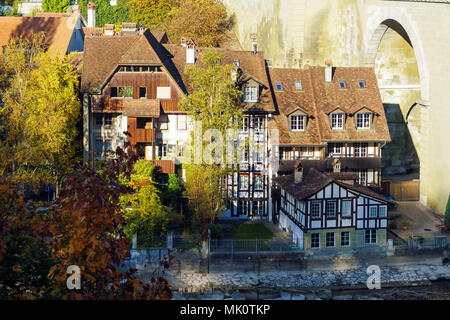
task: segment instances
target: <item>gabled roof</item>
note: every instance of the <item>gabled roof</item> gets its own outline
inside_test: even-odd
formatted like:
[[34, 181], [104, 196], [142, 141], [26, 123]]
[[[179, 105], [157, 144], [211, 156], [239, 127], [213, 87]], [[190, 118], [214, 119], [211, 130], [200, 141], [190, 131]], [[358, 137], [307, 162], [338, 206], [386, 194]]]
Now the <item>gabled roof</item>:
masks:
[[[375, 75], [373, 68], [347, 67], [334, 67], [332, 82], [325, 82], [325, 67], [311, 67], [307, 69], [293, 69], [269, 68], [273, 88], [276, 82], [282, 82], [284, 90], [275, 90], [276, 103], [279, 115], [275, 116], [275, 122], [273, 126], [280, 129], [280, 144], [294, 144], [299, 145], [316, 144], [329, 141], [349, 141], [353, 140], [366, 141], [390, 141], [389, 131]], [[293, 132], [288, 130], [287, 118], [295, 105], [304, 106], [308, 112], [315, 116], [314, 121], [308, 120], [312, 125], [304, 132]], [[368, 130], [357, 130], [355, 113], [365, 109], [374, 113], [372, 128]], [[345, 126], [345, 130], [331, 130], [329, 114], [338, 110], [347, 114]], [[295, 81], [302, 81], [303, 91], [295, 91]], [[338, 81], [343, 79], [346, 83], [346, 89], [340, 89]], [[366, 88], [359, 88], [357, 80], [365, 80]]]
[[[355, 140], [378, 141], [390, 141], [390, 136], [386, 118], [374, 70], [373, 68], [357, 67], [334, 67], [332, 82], [329, 83], [325, 81], [325, 67], [310, 67], [309, 69], [311, 80], [313, 84], [314, 94], [319, 120], [321, 135], [323, 140], [328, 141], [348, 141]], [[377, 114], [373, 119], [372, 129], [368, 130], [357, 130], [355, 113], [364, 108], [370, 110]], [[347, 114], [345, 126], [345, 130], [332, 130], [330, 124], [328, 114], [336, 109], [340, 109]], [[340, 79], [346, 81], [346, 89], [341, 89], [338, 83]], [[366, 88], [359, 88], [358, 84], [358, 80], [364, 80], [366, 84]]]
[[11, 39], [21, 36], [27, 39], [31, 39], [31, 35], [34, 33], [44, 32], [46, 36], [43, 42], [49, 46], [49, 51], [62, 57], [66, 54], [73, 34], [76, 26], [76, 22], [72, 16], [46, 16], [44, 17], [0, 17], [0, 55], [3, 55], [2, 47], [8, 44]]
[[[321, 137], [319, 129], [318, 119], [315, 104], [312, 84], [310, 80], [308, 71], [303, 69], [269, 68], [270, 79], [272, 83], [272, 88], [274, 88], [276, 82], [281, 82], [283, 86], [283, 90], [274, 90], [275, 100], [277, 112], [274, 116], [274, 121], [270, 124], [270, 128], [279, 130], [280, 145], [300, 144], [305, 145], [314, 145], [321, 144]], [[299, 108], [308, 115], [313, 117], [308, 118], [305, 131], [295, 132], [289, 130], [288, 116], [294, 112]], [[296, 80], [302, 82], [302, 91], [296, 91], [295, 84]]]
[[351, 185], [338, 180], [332, 175], [328, 175], [320, 172], [314, 168], [310, 168], [309, 170], [304, 170], [305, 177], [302, 182], [296, 184], [294, 174], [274, 178], [274, 182], [286, 191], [299, 200], [303, 200], [317, 193], [331, 183], [335, 183], [342, 187], [350, 190], [356, 193], [371, 197], [387, 204], [392, 202], [387, 200], [381, 195], [366, 187], [357, 185]]

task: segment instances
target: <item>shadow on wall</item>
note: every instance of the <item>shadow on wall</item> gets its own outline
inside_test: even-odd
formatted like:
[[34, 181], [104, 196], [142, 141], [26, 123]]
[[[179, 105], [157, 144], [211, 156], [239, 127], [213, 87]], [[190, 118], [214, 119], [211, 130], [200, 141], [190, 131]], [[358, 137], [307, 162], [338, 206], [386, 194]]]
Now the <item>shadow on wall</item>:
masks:
[[382, 161], [383, 167], [382, 172], [382, 176], [406, 175], [411, 176], [411, 178], [419, 178], [420, 168], [420, 162], [416, 148], [414, 145], [409, 128], [405, 121], [399, 104], [383, 104], [392, 141], [383, 147], [382, 156]]

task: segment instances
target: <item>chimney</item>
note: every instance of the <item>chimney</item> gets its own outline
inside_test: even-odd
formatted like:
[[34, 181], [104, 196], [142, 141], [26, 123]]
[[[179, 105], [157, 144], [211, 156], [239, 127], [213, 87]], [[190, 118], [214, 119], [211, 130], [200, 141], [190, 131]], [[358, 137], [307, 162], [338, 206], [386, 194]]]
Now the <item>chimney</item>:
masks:
[[186, 64], [195, 64], [195, 44], [191, 38], [186, 44]]
[[123, 22], [122, 25], [122, 32], [131, 33], [135, 33], [138, 29], [137, 23], [133, 22]]
[[333, 69], [332, 65], [332, 61], [330, 60], [326, 60], [325, 63], [326, 67], [325, 68], [325, 81], [330, 83], [331, 81], [332, 83], [332, 71]]
[[301, 163], [301, 161], [296, 167], [294, 171], [294, 176], [295, 184], [298, 184], [302, 182], [303, 180], [303, 167]]
[[252, 54], [255, 55], [256, 55], [258, 50], [257, 49], [257, 35], [256, 33], [252, 33], [251, 35], [252, 43]]
[[107, 36], [114, 36], [115, 32], [115, 25], [113, 24], [105, 24], [104, 31], [104, 35]]
[[96, 7], [95, 3], [91, 1], [91, 2], [88, 3], [88, 27], [91, 28], [95, 28], [96, 26]]
[[182, 48], [183, 47], [187, 47], [187, 40], [184, 36], [183, 38], [182, 36], [180, 44]]
[[334, 158], [332, 162], [333, 170], [333, 172], [341, 172], [341, 162], [338, 158]]

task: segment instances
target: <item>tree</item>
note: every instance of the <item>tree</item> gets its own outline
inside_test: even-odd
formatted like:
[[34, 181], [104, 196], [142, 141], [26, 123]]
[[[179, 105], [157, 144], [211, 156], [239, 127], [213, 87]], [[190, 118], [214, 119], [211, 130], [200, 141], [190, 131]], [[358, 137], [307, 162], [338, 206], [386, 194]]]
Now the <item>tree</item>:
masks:
[[242, 112], [240, 105], [241, 92], [232, 79], [234, 68], [232, 65], [224, 65], [220, 64], [220, 54], [216, 51], [212, 50], [204, 52], [199, 65], [188, 66], [185, 71], [194, 90], [192, 93], [184, 97], [180, 104], [181, 109], [187, 111], [192, 118], [197, 121], [201, 121], [203, 130], [216, 129], [225, 134], [226, 130], [230, 128], [237, 128], [236, 124], [242, 116]]
[[226, 198], [220, 183], [223, 176], [223, 172], [212, 165], [190, 165], [186, 171], [186, 194], [189, 199], [189, 205], [194, 212], [194, 218], [201, 227], [201, 233], [202, 239], [206, 239], [208, 236], [208, 226], [216, 220], [220, 214], [225, 210]]
[[[23, 203], [23, 199], [11, 183], [5, 180], [0, 180], [0, 268], [0, 294], [1, 298], [59, 299], [170, 299], [172, 294], [168, 282], [156, 273], [149, 283], [144, 284], [136, 277], [135, 270], [122, 271], [122, 265], [129, 257], [128, 247], [130, 242], [123, 231], [125, 221], [122, 215], [122, 208], [119, 201], [120, 196], [129, 191], [123, 184], [121, 179], [130, 179], [135, 159], [126, 155], [122, 150], [118, 149], [116, 158], [102, 164], [100, 168], [93, 164], [84, 165], [65, 178], [62, 191], [54, 206], [41, 211], [33, 210], [30, 203]], [[70, 265], [77, 265], [81, 270], [81, 289], [72, 291], [66, 287], [67, 270]]]
[[225, 6], [218, 0], [187, 0], [179, 2], [179, 6], [174, 6], [170, 13], [170, 23], [168, 27], [168, 32], [171, 39], [181, 39], [182, 36], [194, 39], [197, 45], [205, 47], [215, 47], [219, 46], [221, 42], [227, 38], [227, 32], [232, 28], [232, 19], [227, 16], [227, 12]]
[[131, 0], [126, 4], [129, 9], [129, 15], [132, 21], [138, 23], [139, 25], [142, 24], [151, 29], [161, 28], [168, 22], [169, 18], [169, 13], [173, 7], [174, 1], [172, 0]]
[[25, 183], [36, 187], [43, 183], [48, 184], [57, 184], [59, 178], [70, 164], [78, 161], [76, 155], [79, 149], [76, 140], [79, 133], [76, 128], [80, 113], [80, 103], [77, 96], [78, 82], [78, 77], [75, 70], [68, 62], [71, 56], [66, 56], [63, 60], [44, 51], [43, 41], [44, 33], [34, 34], [30, 41], [21, 38], [12, 40], [5, 48], [0, 79], [1, 94], [4, 105], [0, 110], [0, 130], [3, 134], [3, 138], [0, 142], [0, 175], [13, 177], [17, 183]]
[[69, 8], [71, 4], [71, 0], [44, 0], [42, 4], [42, 9], [43, 7], [44, 12], [67, 12], [68, 7]]
[[[239, 106], [240, 102], [241, 92], [236, 86], [232, 78], [233, 66], [218, 64], [220, 56], [216, 51], [208, 51], [203, 54], [200, 65], [186, 67], [186, 72], [194, 90], [190, 95], [184, 97], [180, 103], [181, 109], [186, 110], [194, 120], [201, 122], [204, 132], [210, 129], [215, 129], [223, 136], [228, 129], [236, 128], [242, 116], [242, 112]], [[203, 162], [186, 166], [186, 193], [189, 198], [189, 205], [194, 211], [194, 218], [200, 223], [202, 231], [202, 237], [206, 239], [208, 225], [213, 222], [225, 208], [224, 178], [228, 172], [227, 168], [223, 164], [210, 163], [203, 158]], [[224, 149], [217, 151], [223, 155]], [[214, 151], [213, 157], [217, 155]]]
[[0, 219], [0, 299], [30, 299], [41, 298], [46, 294], [43, 294], [49, 287], [50, 282], [47, 276], [51, 266], [55, 264], [50, 249], [46, 244], [42, 232], [42, 218], [45, 213], [33, 211], [29, 209], [29, 203], [25, 203], [16, 186], [5, 179], [0, 178]]
[[153, 167], [151, 162], [142, 159], [137, 161], [131, 174], [129, 179], [123, 179], [123, 184], [130, 188], [129, 192], [122, 195], [120, 201], [123, 208], [122, 212], [125, 220], [125, 232], [130, 239], [134, 234], [138, 234], [138, 239], [145, 243], [153, 239], [156, 231], [164, 230], [168, 221], [167, 217], [168, 209], [161, 203], [160, 192], [155, 184], [152, 180], [153, 172]]
[[[96, 27], [104, 27], [105, 24], [116, 24], [120, 29], [121, 23], [126, 22], [130, 22], [129, 14], [129, 10], [127, 4], [129, 0], [117, 0], [117, 4], [114, 6], [111, 5], [109, 0], [95, 0], [96, 8]], [[81, 12], [84, 17], [87, 18], [87, 9], [88, 3], [93, 0], [81, 0], [77, 2], [80, 6]]]

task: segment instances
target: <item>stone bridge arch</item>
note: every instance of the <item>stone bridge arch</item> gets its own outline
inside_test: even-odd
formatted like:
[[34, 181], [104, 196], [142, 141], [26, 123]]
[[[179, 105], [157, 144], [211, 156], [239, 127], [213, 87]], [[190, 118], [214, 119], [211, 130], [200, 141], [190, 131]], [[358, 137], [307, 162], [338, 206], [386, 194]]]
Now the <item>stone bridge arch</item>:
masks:
[[374, 67], [380, 43], [386, 31], [390, 28], [399, 34], [411, 45], [415, 53], [419, 72], [421, 91], [421, 100], [430, 101], [429, 72], [424, 51], [423, 42], [420, 35], [418, 26], [407, 13], [404, 8], [386, 7], [368, 7], [366, 24], [364, 30], [364, 50], [363, 65], [369, 67]]

